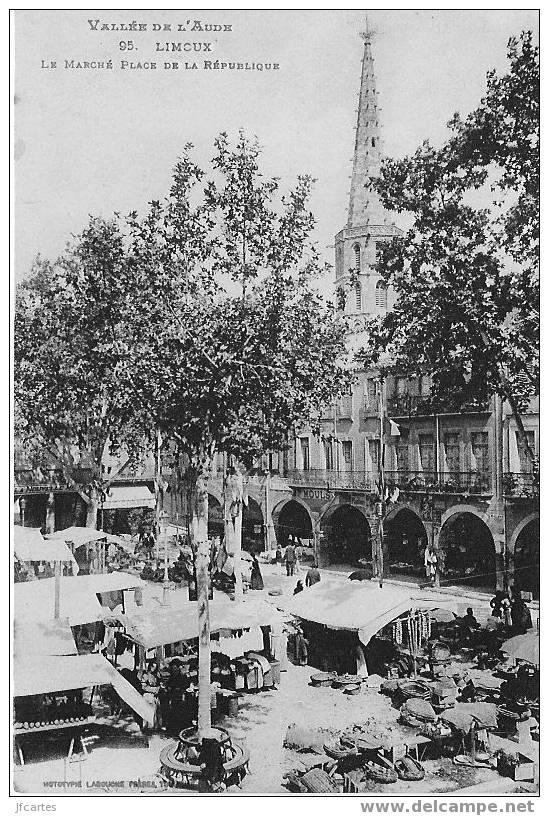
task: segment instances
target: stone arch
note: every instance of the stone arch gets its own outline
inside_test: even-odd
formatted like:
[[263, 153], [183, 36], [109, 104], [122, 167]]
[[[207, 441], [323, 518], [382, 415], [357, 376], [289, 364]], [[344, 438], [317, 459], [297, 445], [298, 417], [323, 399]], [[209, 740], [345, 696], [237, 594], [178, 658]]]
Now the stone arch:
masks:
[[424, 570], [423, 554], [427, 541], [427, 532], [424, 523], [416, 509], [406, 504], [399, 504], [387, 514], [385, 521], [385, 528], [386, 540], [384, 548], [384, 558], [388, 571], [400, 574], [422, 575]]
[[484, 522], [489, 529], [491, 529], [490, 520], [487, 513], [483, 512], [473, 505], [467, 504], [459, 504], [453, 505], [447, 509], [441, 517], [440, 526], [441, 530], [448, 519], [455, 515], [467, 513], [477, 516], [480, 520]]
[[371, 531], [369, 521], [363, 509], [349, 503], [339, 503], [335, 505], [329, 506], [320, 519], [322, 542], [322, 561], [328, 563], [341, 563], [353, 565], [359, 565], [363, 562], [370, 562], [372, 557], [371, 546]]
[[515, 590], [520, 590], [531, 592], [534, 598], [539, 599], [540, 587], [539, 514], [533, 512], [518, 524], [511, 538], [512, 546], [512, 567], [510, 571]]
[[534, 521], [539, 521], [540, 517], [538, 511], [530, 514], [523, 519], [516, 525], [510, 538], [508, 547], [510, 552], [514, 553], [517, 540], [520, 535], [527, 525]]
[[497, 575], [497, 564], [494, 534], [485, 515], [470, 505], [460, 505], [451, 508], [443, 515], [438, 540], [439, 570], [443, 579], [449, 583], [461, 583], [488, 588], [493, 591], [496, 587]]
[[314, 538], [314, 524], [312, 515], [308, 506], [302, 500], [291, 497], [282, 499], [273, 509], [272, 516], [277, 543], [280, 547], [285, 547], [291, 534], [297, 538], [310, 540]]

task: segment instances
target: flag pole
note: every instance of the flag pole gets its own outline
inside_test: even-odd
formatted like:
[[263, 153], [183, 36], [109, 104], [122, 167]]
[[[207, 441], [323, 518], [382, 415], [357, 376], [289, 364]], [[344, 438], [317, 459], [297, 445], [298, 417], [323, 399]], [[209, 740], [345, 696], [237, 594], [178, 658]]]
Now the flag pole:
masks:
[[380, 440], [379, 463], [380, 508], [378, 530], [379, 542], [378, 559], [379, 587], [383, 588], [383, 574], [384, 570], [383, 555], [384, 512], [385, 502], [385, 474], [384, 470], [385, 448], [385, 436], [384, 432], [385, 412], [385, 380], [380, 376], [380, 397], [379, 401], [380, 411]]

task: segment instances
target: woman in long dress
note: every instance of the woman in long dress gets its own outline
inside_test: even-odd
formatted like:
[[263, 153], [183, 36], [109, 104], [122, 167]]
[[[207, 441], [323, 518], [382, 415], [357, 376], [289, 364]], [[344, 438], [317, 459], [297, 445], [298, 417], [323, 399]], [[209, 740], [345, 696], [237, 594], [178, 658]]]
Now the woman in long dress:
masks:
[[250, 581], [250, 586], [252, 590], [261, 590], [264, 588], [264, 584], [259, 564], [256, 557], [252, 555], [252, 567]]

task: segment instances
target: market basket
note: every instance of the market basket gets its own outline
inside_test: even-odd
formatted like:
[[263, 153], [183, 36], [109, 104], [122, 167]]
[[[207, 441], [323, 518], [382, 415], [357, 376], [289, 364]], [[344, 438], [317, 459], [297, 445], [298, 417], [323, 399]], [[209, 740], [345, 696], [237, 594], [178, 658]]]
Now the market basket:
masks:
[[352, 675], [346, 674], [344, 675], [336, 675], [333, 679], [332, 683], [334, 687], [339, 688], [343, 688], [347, 686], [356, 685], [362, 683], [362, 678], [357, 675]]
[[358, 751], [356, 745], [347, 740], [343, 742], [341, 739], [325, 742], [323, 746], [325, 754], [333, 759], [340, 760], [358, 756]]
[[395, 761], [394, 766], [399, 778], [405, 781], [419, 781], [423, 779], [425, 775], [425, 770], [419, 761], [407, 754], [407, 755]]
[[321, 672], [311, 676], [310, 680], [312, 685], [316, 687], [326, 687], [331, 686], [337, 676], [335, 672]]
[[429, 700], [431, 696], [431, 690], [429, 686], [422, 682], [417, 680], [406, 680], [400, 682], [395, 693], [395, 701], [397, 704], [401, 704], [411, 698], [417, 698], [427, 700]]
[[383, 766], [371, 761], [366, 761], [364, 764], [365, 771], [368, 777], [374, 781], [385, 784], [393, 783], [398, 781], [398, 773], [392, 768]]

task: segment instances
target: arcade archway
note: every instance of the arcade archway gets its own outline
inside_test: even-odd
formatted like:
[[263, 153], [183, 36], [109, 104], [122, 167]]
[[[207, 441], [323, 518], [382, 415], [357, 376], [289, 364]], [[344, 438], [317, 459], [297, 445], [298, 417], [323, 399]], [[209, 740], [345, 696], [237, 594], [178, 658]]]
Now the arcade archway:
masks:
[[345, 504], [338, 507], [327, 517], [322, 520], [323, 544], [323, 550], [329, 563], [349, 564], [355, 566], [360, 566], [366, 562], [371, 562], [372, 555], [371, 548], [371, 533], [369, 524], [366, 518], [360, 510], [354, 506]]
[[423, 523], [418, 515], [408, 508], [402, 508], [391, 517], [386, 520], [385, 529], [387, 537], [387, 558], [389, 571], [398, 574], [422, 575], [424, 571], [424, 551], [427, 541], [427, 533]]
[[283, 548], [287, 545], [290, 535], [295, 539], [308, 540], [313, 540], [313, 530], [310, 515], [304, 506], [295, 500], [289, 500], [281, 509], [278, 513], [275, 511], [273, 514], [277, 544]]
[[535, 599], [539, 599], [540, 583], [539, 519], [533, 519], [520, 532], [515, 543], [514, 554], [514, 574], [513, 579], [515, 591], [530, 591]]
[[470, 512], [452, 514], [442, 526], [439, 537], [439, 569], [443, 579], [452, 583], [463, 583], [492, 590], [496, 588], [496, 561], [494, 541], [491, 531], [482, 519]]
[[[242, 512], [242, 548], [250, 552], [258, 552], [264, 549], [264, 535], [263, 518], [260, 506], [254, 499], [248, 497], [248, 505], [243, 505]], [[208, 498], [208, 533], [210, 537], [218, 536], [224, 538], [224, 526], [223, 507], [218, 498], [209, 493]]]
[[243, 505], [242, 516], [242, 548], [249, 552], [254, 553], [263, 551], [265, 544], [263, 515], [260, 506], [257, 501], [249, 497], [247, 505]]

